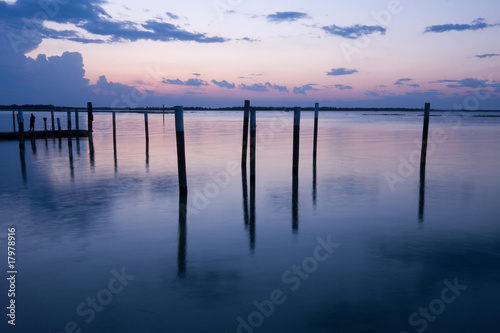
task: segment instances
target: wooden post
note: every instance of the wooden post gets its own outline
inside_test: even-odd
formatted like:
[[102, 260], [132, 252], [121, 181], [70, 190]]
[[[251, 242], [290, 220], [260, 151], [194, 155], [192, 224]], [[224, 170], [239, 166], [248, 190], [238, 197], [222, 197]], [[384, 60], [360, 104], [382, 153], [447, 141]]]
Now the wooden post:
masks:
[[44, 131], [47, 131], [47, 117], [43, 117], [44, 125]]
[[249, 100], [245, 100], [244, 111], [243, 131], [242, 148], [242, 155], [241, 166], [242, 168], [246, 168], [247, 156], [248, 138], [249, 122], [249, 116], [250, 102]]
[[55, 127], [54, 114], [54, 110], [51, 110], [51, 117], [52, 131], [55, 131]]
[[15, 115], [15, 111], [12, 111], [13, 128], [13, 132], [16, 132], [16, 126]]
[[165, 108], [164, 104], [162, 110], [163, 120], [163, 124], [165, 124]]
[[71, 115], [71, 111], [69, 110], [67, 110], [67, 122], [68, 140], [68, 145], [72, 146], [72, 130]]
[[116, 115], [114, 110], [112, 113], [112, 119], [113, 135], [113, 140], [116, 145]]
[[148, 117], [148, 113], [146, 110], [144, 113], [145, 129], [146, 144], [148, 145], [149, 143], [149, 134]]
[[318, 125], [319, 107], [319, 103], [315, 103], [315, 107], [314, 124], [314, 129], [313, 148], [313, 161], [317, 160], [316, 159], [317, 153], [317, 143], [318, 129]]
[[58, 117], [57, 119], [58, 131], [61, 132], [61, 127], [60, 118]]
[[178, 168], [179, 190], [181, 195], [185, 195], [188, 191], [187, 186], [186, 163], [185, 154], [185, 142], [184, 133], [183, 110], [183, 106], [174, 106], [175, 114], [175, 124], [176, 132], [177, 152]]
[[87, 128], [89, 133], [92, 134], [93, 130], [93, 107], [91, 102], [88, 102], [87, 107], [87, 112], [88, 116], [87, 119], [88, 123], [88, 127]]
[[253, 183], [254, 184], [255, 184], [256, 174], [256, 109], [251, 107], [250, 112], [250, 179], [251, 187]]
[[116, 134], [116, 115], [114, 110], [112, 113], [112, 118], [113, 136], [113, 140], [114, 158], [115, 172], [117, 172], [117, 153]]
[[427, 149], [428, 133], [429, 128], [430, 108], [430, 103], [426, 103], [425, 105], [424, 120], [423, 128], [422, 143], [421, 151], [420, 170], [421, 172], [425, 172], [426, 160]]
[[299, 156], [300, 134], [300, 117], [301, 109], [300, 107], [296, 107], [294, 111], [294, 121], [293, 142], [293, 169], [292, 169], [294, 174], [298, 174], [299, 164]]
[[24, 149], [24, 121], [23, 110], [21, 109], [19, 109], [18, 116], [19, 138], [19, 141], [20, 147]]
[[75, 109], [75, 128], [78, 132], [79, 128], [79, 113], [78, 109]]

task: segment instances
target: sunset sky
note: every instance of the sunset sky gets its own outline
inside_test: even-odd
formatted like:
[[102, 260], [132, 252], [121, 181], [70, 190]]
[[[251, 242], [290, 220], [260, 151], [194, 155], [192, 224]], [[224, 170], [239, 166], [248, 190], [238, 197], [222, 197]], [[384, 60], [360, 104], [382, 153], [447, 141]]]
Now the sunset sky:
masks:
[[49, 104], [84, 107], [89, 100], [96, 106], [127, 107], [173, 105], [217, 107], [241, 105], [248, 98], [255, 106], [309, 106], [317, 101], [324, 106], [357, 107], [420, 107], [427, 101], [435, 108], [500, 109], [500, 2], [496, 0], [350, 0], [286, 0], [267, 1], [261, 0], [115, 1], [93, 0], [0, 0], [0, 104]]

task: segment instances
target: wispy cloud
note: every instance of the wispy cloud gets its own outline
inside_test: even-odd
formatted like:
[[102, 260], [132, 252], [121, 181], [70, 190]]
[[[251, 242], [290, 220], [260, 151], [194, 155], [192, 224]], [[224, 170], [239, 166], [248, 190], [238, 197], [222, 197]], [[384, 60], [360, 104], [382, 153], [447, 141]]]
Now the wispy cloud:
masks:
[[171, 80], [173, 79], [166, 79], [162, 80], [162, 83], [174, 85], [179, 85], [190, 86], [194, 87], [205, 86], [209, 85], [208, 82], [205, 81], [200, 79], [189, 79], [185, 81], [183, 81], [179, 79]]
[[269, 83], [271, 82], [267, 82], [264, 84], [260, 83], [256, 83], [252, 85], [241, 84], [237, 87], [242, 90], [257, 91], [263, 92], [268, 91], [271, 89], [274, 90], [281, 92], [288, 93], [289, 91], [287, 87], [274, 84]]
[[334, 85], [333, 86], [333, 87], [339, 90], [350, 90], [354, 88], [351, 86], [340, 84], [336, 84]]
[[278, 23], [287, 22], [291, 22], [306, 18], [308, 18], [308, 14], [300, 12], [288, 11], [286, 12], [277, 12], [273, 14], [267, 15], [266, 17], [268, 21]]
[[265, 85], [256, 83], [252, 85], [240, 84], [238, 87], [239, 89], [244, 90], [252, 91], [263, 92], [268, 91], [268, 87]]
[[499, 89], [500, 87], [500, 83], [494, 82], [495, 81], [482, 80], [471, 78], [465, 78], [467, 79], [457, 80], [447, 80], [449, 79], [443, 80], [432, 81], [428, 83], [432, 83], [430, 84], [439, 83], [450, 83], [446, 85], [449, 88], [485, 88], [490, 87]]
[[253, 39], [248, 37], [245, 37], [241, 38], [235, 39], [239, 41], [254, 42], [259, 42], [261, 41], [257, 39]]
[[224, 80], [221, 81], [211, 80], [212, 83], [221, 88], [224, 88], [233, 89], [237, 86], [233, 83], [229, 83], [228, 81]]
[[314, 87], [318, 85], [316, 84], [307, 84], [300, 87], [294, 87], [293, 92], [295, 94], [303, 94], [305, 95], [307, 91], [316, 91], [320, 90]]
[[403, 85], [404, 82], [408, 82], [413, 80], [410, 78], [403, 78], [398, 80], [393, 84], [399, 86]]
[[435, 25], [426, 27], [424, 33], [428, 33], [431, 32], [436, 33], [440, 33], [452, 31], [471, 31], [480, 30], [492, 27], [499, 26], [499, 24], [487, 24], [483, 18], [478, 18], [471, 23], [473, 24], [451, 24]]
[[180, 19], [178, 18], [180, 17], [172, 13], [168, 12], [165, 14], [170, 18], [176, 20]]
[[407, 86], [415, 88], [419, 88], [421, 86], [418, 84], [407, 84]]
[[379, 33], [384, 36], [386, 32], [386, 28], [379, 26], [375, 26], [359, 25], [357, 24], [349, 27], [340, 27], [336, 25], [326, 26], [322, 27], [323, 30], [332, 35], [338, 36], [349, 39], [357, 39], [366, 35], [369, 35]]
[[500, 56], [500, 54], [484, 54], [480, 55], [476, 55], [475, 57], [482, 59], [487, 58], [497, 57]]
[[333, 69], [329, 72], [327, 72], [327, 75], [332, 76], [350, 75], [353, 74], [358, 73], [358, 70], [354, 69], [338, 68], [334, 69]]

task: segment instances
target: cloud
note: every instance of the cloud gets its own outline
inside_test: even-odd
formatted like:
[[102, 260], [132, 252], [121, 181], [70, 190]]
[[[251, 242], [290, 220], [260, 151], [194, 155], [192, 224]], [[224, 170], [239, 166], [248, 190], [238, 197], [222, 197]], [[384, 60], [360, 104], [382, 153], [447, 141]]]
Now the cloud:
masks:
[[268, 82], [265, 83], [266, 87], [276, 90], [280, 92], [284, 92], [288, 93], [289, 91], [286, 86], [283, 86], [272, 84]]
[[476, 55], [475, 57], [482, 59], [487, 58], [497, 57], [500, 56], [500, 54], [484, 54], [480, 55]]
[[192, 73], [193, 76], [199, 77], [202, 75], [199, 73]]
[[407, 86], [415, 88], [419, 88], [421, 86], [418, 84], [407, 84]]
[[354, 88], [351, 86], [349, 86], [341, 84], [337, 84], [333, 85], [333, 87], [339, 90], [350, 90]]
[[230, 83], [225, 80], [220, 81], [212, 80], [211, 82], [217, 86], [221, 88], [224, 88], [233, 89], [237, 86], [233, 83]]
[[349, 75], [354, 74], [359, 72], [355, 69], [337, 68], [336, 69], [332, 69], [331, 71], [327, 73], [327, 75], [332, 76], [334, 76]]
[[254, 91], [263, 92], [268, 91], [268, 87], [267, 86], [263, 84], [258, 84], [256, 83], [252, 85], [241, 84], [237, 87], [242, 90]]
[[410, 78], [404, 78], [397, 80], [394, 84], [394, 85], [398, 85], [399, 86], [403, 85], [404, 82], [408, 82], [413, 80]]
[[248, 37], [242, 37], [244, 38], [235, 39], [239, 41], [254, 42], [260, 42], [260, 40], [256, 39], [252, 39]]
[[299, 20], [304, 18], [308, 18], [309, 16], [305, 13], [289, 11], [285, 12], [277, 12], [273, 14], [267, 15], [266, 17], [268, 21], [278, 23], [287, 22], [291, 22]]
[[449, 88], [486, 88], [490, 87], [500, 89], [500, 83], [495, 82], [490, 80], [482, 80], [471, 78], [468, 78], [460, 80], [440, 80], [428, 82], [432, 84], [437, 83], [450, 83], [446, 85]]
[[326, 26], [322, 27], [323, 30], [332, 35], [334, 35], [349, 39], [357, 39], [366, 35], [369, 35], [379, 33], [384, 36], [386, 32], [386, 28], [379, 26], [375, 26], [359, 25], [357, 24], [349, 27], [340, 27], [336, 25]]
[[179, 79], [171, 80], [173, 79], [165, 79], [161, 82], [165, 84], [178, 85], [190, 86], [194, 87], [205, 86], [209, 85], [208, 82], [205, 81], [200, 79], [189, 79], [185, 81], [183, 81]]
[[498, 26], [498, 24], [487, 24], [484, 19], [478, 18], [471, 23], [473, 24], [451, 24], [435, 25], [426, 27], [424, 33], [430, 33], [428, 32], [438, 33], [442, 33], [452, 31], [472, 31], [481, 30], [486, 28]]
[[387, 86], [385, 85], [378, 85], [375, 87], [384, 88]]
[[[102, 8], [106, 1], [99, 0], [65, 1], [64, 5], [53, 1], [18, 0], [11, 5], [0, 0], [0, 22], [2, 22], [2, 33], [6, 36], [15, 52], [27, 53], [35, 48], [45, 39], [59, 39], [85, 43], [109, 43], [144, 40], [163, 41], [191, 41], [199, 43], [222, 43], [230, 40], [225, 38], [216, 36], [208, 36], [207, 34], [187, 31], [178, 26], [157, 20], [148, 20], [141, 22], [135, 22], [115, 19]], [[47, 21], [75, 27], [62, 31], [48, 28]], [[96, 38], [86, 38], [87, 33], [94, 34]]]
[[269, 91], [269, 89], [272, 89], [280, 92], [284, 92], [288, 93], [289, 92], [286, 86], [282, 86], [269, 83], [271, 82], [267, 82], [264, 84], [260, 83], [256, 83], [252, 85], [241, 84], [237, 87], [242, 90], [257, 91], [262, 92]]
[[172, 13], [168, 12], [165, 14], [170, 18], [176, 20], [180, 19], [178, 18], [180, 17]]
[[294, 87], [293, 92], [295, 94], [303, 94], [305, 95], [307, 91], [316, 91], [320, 90], [316, 88], [313, 86], [317, 86], [317, 84], [307, 84], [300, 87]]

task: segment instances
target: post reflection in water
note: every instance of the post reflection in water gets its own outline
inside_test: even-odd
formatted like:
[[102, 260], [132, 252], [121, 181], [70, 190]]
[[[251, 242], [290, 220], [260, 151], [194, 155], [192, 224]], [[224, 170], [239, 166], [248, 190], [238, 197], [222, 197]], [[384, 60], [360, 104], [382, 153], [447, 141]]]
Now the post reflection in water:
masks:
[[187, 237], [187, 228], [186, 224], [187, 214], [187, 194], [179, 194], [179, 216], [178, 239], [178, 260], [177, 258], [178, 266], [178, 277], [184, 278], [186, 274], [186, 259]]
[[256, 183], [255, 182], [255, 178], [250, 179], [250, 217], [249, 228], [250, 248], [251, 252], [253, 255], [255, 249], [256, 237], [256, 206], [255, 201], [256, 191], [255, 187]]
[[316, 209], [317, 203], [317, 171], [316, 156], [314, 156], [313, 159], [313, 172], [312, 191], [312, 195], [313, 205]]
[[298, 201], [298, 196], [299, 178], [298, 173], [293, 173], [292, 186], [292, 229], [293, 233], [297, 233], [298, 231], [299, 222]]
[[95, 152], [94, 147], [92, 133], [89, 137], [88, 141], [89, 143], [89, 158], [90, 162], [91, 170], [94, 170], [95, 168]]
[[73, 152], [73, 148], [71, 142], [72, 139], [70, 138], [68, 138], [68, 147], [69, 159], [70, 171], [71, 179], [74, 180], [74, 167]]
[[26, 184], [27, 182], [27, 176], [26, 165], [25, 152], [25, 147], [20, 145], [19, 148], [20, 158], [21, 168], [23, 183]]
[[249, 216], [248, 197], [248, 193], [247, 176], [247, 172], [246, 167], [242, 167], [241, 172], [242, 170], [242, 184], [243, 204], [243, 209], [244, 221], [245, 229], [248, 229], [249, 223]]
[[425, 165], [422, 167], [421, 165], [420, 172], [420, 176], [419, 197], [419, 214], [418, 212], [419, 221], [421, 224], [424, 220], [425, 199]]
[[31, 141], [31, 146], [33, 155], [36, 155], [37, 151], [36, 142], [34, 138], [32, 138]]

